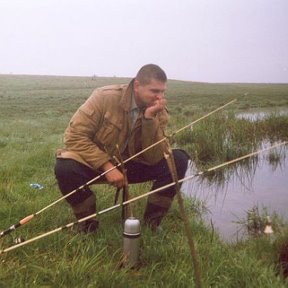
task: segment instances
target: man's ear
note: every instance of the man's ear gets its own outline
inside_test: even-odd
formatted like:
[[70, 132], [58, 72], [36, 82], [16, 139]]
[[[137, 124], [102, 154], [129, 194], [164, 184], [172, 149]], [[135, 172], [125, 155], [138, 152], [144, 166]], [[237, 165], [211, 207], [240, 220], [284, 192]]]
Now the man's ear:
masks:
[[137, 93], [139, 89], [140, 85], [140, 82], [139, 81], [135, 79], [133, 84], [134, 92], [136, 92]]
[[135, 79], [134, 82], [134, 88], [138, 88], [140, 86], [140, 82], [139, 81]]

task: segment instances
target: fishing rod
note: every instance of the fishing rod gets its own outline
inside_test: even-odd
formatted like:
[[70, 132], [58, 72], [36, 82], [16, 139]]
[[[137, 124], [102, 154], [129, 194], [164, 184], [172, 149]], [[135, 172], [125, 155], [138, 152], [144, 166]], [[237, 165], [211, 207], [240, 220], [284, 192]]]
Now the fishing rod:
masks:
[[198, 122], [223, 109], [234, 102], [238, 99], [235, 99], [225, 104], [206, 114], [187, 125], [174, 132], [170, 135], [163, 138], [137, 153], [123, 161], [123, 163], [119, 162], [118, 164], [105, 171], [76, 189], [65, 195], [36, 212], [27, 216], [20, 220], [15, 224], [11, 226], [7, 229], [0, 232], [0, 239], [18, 228], [30, 222], [32, 219], [51, 207], [75, 193], [83, 189], [92, 184], [106, 174], [142, 154], [148, 150], [165, 141], [170, 138], [174, 137], [177, 134], [183, 130], [188, 128], [192, 126]]
[[[177, 184], [175, 181], [168, 184], [130, 199], [120, 204], [117, 204], [85, 217], [78, 220], [44, 233], [35, 237], [22, 242], [4, 249], [0, 250], [0, 255], [8, 252], [43, 238], [53, 234], [67, 229], [75, 225], [95, 217], [101, 215], [118, 208], [131, 203], [139, 200], [153, 194], [173, 186]], [[261, 153], [266, 152], [272, 149], [288, 144], [288, 141], [283, 141], [285, 142], [278, 143], [267, 148], [262, 149], [231, 160], [212, 167], [208, 169], [204, 170], [192, 175], [183, 178], [177, 181], [178, 183], [182, 183], [186, 181], [190, 180], [196, 177], [208, 174], [211, 172], [240, 161], [257, 155]]]

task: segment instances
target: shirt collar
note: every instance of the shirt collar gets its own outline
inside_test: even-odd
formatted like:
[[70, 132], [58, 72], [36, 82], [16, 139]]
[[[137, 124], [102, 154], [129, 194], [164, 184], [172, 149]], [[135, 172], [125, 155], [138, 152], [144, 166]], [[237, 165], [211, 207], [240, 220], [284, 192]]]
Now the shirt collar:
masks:
[[134, 110], [135, 109], [139, 109], [135, 101], [135, 97], [134, 92], [130, 93], [132, 94], [131, 97], [131, 102], [130, 111]]

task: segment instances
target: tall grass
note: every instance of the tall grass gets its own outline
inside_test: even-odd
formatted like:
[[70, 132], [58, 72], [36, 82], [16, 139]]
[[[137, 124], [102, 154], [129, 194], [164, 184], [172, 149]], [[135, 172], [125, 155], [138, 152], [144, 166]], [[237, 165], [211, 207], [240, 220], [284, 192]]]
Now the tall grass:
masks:
[[263, 119], [252, 121], [235, 117], [235, 114], [230, 113], [228, 116], [224, 114], [220, 114], [209, 117], [191, 129], [184, 130], [181, 134], [177, 135], [176, 142], [179, 146], [184, 147], [194, 156], [194, 159], [199, 166], [222, 163], [244, 155], [254, 150], [259, 149], [264, 141], [274, 142], [281, 141], [287, 141], [288, 137], [288, 117], [284, 116], [278, 116], [274, 114], [269, 115]]
[[[119, 263], [122, 251], [122, 231], [121, 212], [117, 210], [100, 216], [100, 228], [95, 235], [79, 235], [74, 231], [66, 230], [0, 256], [0, 287], [194, 287], [192, 265], [184, 229], [175, 202], [171, 210], [163, 222], [163, 232], [155, 234], [143, 227], [141, 238], [141, 264], [138, 270], [119, 269]], [[127, 82], [128, 79], [88, 77], [17, 76], [4, 75], [0, 77], [0, 211], [0, 231], [4, 230], [24, 217], [39, 210], [60, 197], [53, 170], [56, 149], [62, 146], [63, 133], [69, 120], [80, 104], [88, 98], [93, 89], [106, 84]], [[170, 132], [187, 124], [198, 117], [238, 96], [239, 100], [235, 106], [227, 109], [228, 114], [220, 113], [175, 136], [175, 145], [188, 150], [197, 164], [201, 168], [233, 158], [257, 148], [263, 139], [271, 141], [287, 140], [287, 117], [275, 115], [252, 123], [235, 117], [234, 112], [240, 109], [252, 107], [288, 106], [288, 85], [210, 84], [170, 81], [167, 96], [171, 115]], [[202, 268], [202, 279], [204, 287], [283, 287], [287, 284], [277, 272], [277, 241], [272, 245], [267, 238], [253, 239], [235, 244], [222, 243], [216, 232], [206, 227], [194, 203], [187, 199], [186, 208], [191, 220], [190, 225], [196, 240]], [[0, 249], [13, 245], [14, 238], [21, 237], [28, 239], [59, 226], [72, 222], [74, 218], [67, 204], [63, 201], [38, 216], [26, 225], [0, 240]], [[97, 196], [98, 211], [112, 205], [115, 191], [110, 186], [102, 185], [93, 188]], [[150, 183], [130, 186], [130, 194], [135, 196], [149, 190]], [[146, 200], [134, 204], [134, 215], [141, 220]], [[31, 188], [30, 183], [39, 183], [45, 187], [40, 190]], [[273, 153], [270, 158], [272, 164], [283, 156]], [[288, 232], [282, 231], [281, 238], [287, 239]]]

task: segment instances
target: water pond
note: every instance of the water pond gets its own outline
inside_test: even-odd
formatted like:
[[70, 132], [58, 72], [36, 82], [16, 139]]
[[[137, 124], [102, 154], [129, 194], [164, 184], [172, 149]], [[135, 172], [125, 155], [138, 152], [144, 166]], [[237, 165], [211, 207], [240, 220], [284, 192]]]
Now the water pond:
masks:
[[[281, 161], [277, 164], [271, 164], [268, 160], [268, 153], [266, 152], [259, 155], [257, 164], [252, 171], [238, 170], [220, 187], [205, 181], [201, 181], [196, 177], [191, 180], [184, 182], [182, 186], [182, 192], [187, 196], [195, 196], [197, 200], [202, 200], [207, 211], [204, 215], [207, 224], [212, 226], [219, 234], [222, 239], [228, 242], [234, 242], [245, 237], [247, 233], [242, 225], [237, 222], [247, 219], [247, 213], [254, 207], [258, 207], [259, 211], [266, 209], [270, 215], [274, 212], [288, 222], [288, 165], [287, 161], [288, 149], [288, 145], [281, 147]], [[266, 111], [256, 112], [239, 113], [238, 117], [249, 119], [254, 121], [267, 115]], [[187, 171], [186, 176], [195, 174], [196, 170], [191, 167]], [[288, 115], [288, 110], [284, 108], [280, 114]]]
[[266, 117], [270, 115], [287, 116], [288, 114], [288, 108], [283, 107], [281, 108], [276, 108], [258, 109], [250, 109], [244, 112], [237, 113], [236, 116], [237, 118], [241, 119], [246, 119], [252, 121], [261, 120]]
[[[288, 221], [288, 173], [287, 160], [284, 159], [281, 164], [276, 167], [272, 167], [268, 162], [266, 157], [262, 156], [258, 163], [255, 171], [249, 175], [237, 175], [237, 173], [225, 183], [223, 187], [219, 187], [200, 181], [196, 178], [183, 183], [182, 190], [187, 196], [191, 195], [196, 197], [197, 200], [203, 201], [207, 210], [204, 216], [208, 225], [212, 225], [215, 230], [219, 232], [221, 238], [226, 241], [231, 242], [241, 239], [246, 236], [244, 226], [236, 223], [240, 220], [246, 219], [248, 211], [257, 206], [261, 212], [261, 208], [267, 208], [268, 212], [272, 214], [274, 212]], [[193, 171], [187, 169], [187, 175], [193, 174]]]

